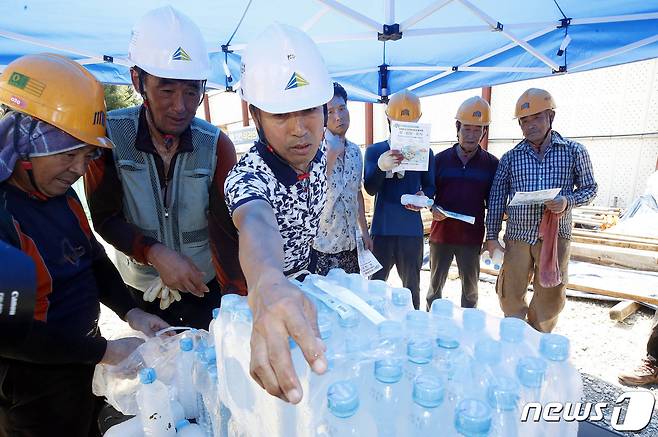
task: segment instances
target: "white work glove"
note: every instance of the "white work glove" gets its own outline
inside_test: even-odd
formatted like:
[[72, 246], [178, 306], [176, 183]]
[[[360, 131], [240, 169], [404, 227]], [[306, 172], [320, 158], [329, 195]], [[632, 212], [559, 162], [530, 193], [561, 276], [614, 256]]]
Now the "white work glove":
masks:
[[152, 282], [144, 293], [143, 296], [144, 301], [150, 302], [154, 302], [156, 298], [160, 297], [160, 302], [159, 306], [161, 310], [165, 310], [167, 308], [175, 301], [181, 301], [181, 296], [179, 291], [168, 287], [164, 285], [160, 277], [158, 277]]
[[389, 172], [390, 171], [399, 164], [399, 159], [395, 155], [392, 150], [388, 150], [380, 155], [377, 162], [379, 169], [385, 172]]

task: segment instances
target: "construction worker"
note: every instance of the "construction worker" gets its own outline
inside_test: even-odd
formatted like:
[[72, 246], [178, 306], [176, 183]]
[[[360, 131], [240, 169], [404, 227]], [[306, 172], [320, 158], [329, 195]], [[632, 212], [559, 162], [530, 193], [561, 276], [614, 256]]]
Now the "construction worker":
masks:
[[[498, 159], [479, 146], [485, 136], [491, 119], [489, 102], [478, 96], [465, 100], [460, 106], [456, 114], [457, 144], [435, 156], [435, 170], [436, 192], [432, 209], [433, 219], [430, 236], [430, 285], [427, 297], [427, 305], [428, 311], [434, 299], [442, 298], [442, 289], [445, 284], [452, 261], [456, 259], [462, 286], [461, 307], [476, 307], [478, 298], [479, 262], [485, 231], [484, 222], [486, 205], [493, 180], [498, 164]], [[438, 209], [475, 217], [474, 224], [444, 216]]]
[[[373, 253], [383, 268], [372, 275], [372, 279], [387, 280], [391, 268], [395, 265], [404, 287], [411, 290], [414, 308], [420, 309], [420, 274], [423, 258], [423, 226], [419, 208], [401, 204], [401, 196], [405, 194], [425, 195], [432, 198], [435, 190], [434, 181], [434, 157], [430, 149], [429, 165], [427, 171], [392, 171], [404, 158], [399, 150], [390, 150], [390, 139], [368, 146], [365, 155], [364, 186], [369, 195], [376, 196], [371, 228], [371, 233], [373, 240]], [[405, 90], [391, 96], [386, 111], [390, 130], [390, 121], [418, 122], [421, 116], [421, 107], [419, 97]]]
[[[3, 343], [0, 353], [0, 436], [86, 436], [99, 434], [94, 416], [101, 404], [90, 389], [96, 363], [118, 364], [144, 341], [134, 337], [106, 341], [97, 329], [101, 301], [134, 328], [150, 336], [169, 325], [163, 320], [136, 307], [130, 298], [120, 275], [92, 233], [82, 206], [71, 186], [86, 170], [89, 162], [98, 157], [100, 150], [110, 150], [113, 144], [105, 135], [105, 108], [103, 88], [90, 73], [77, 63], [59, 55], [40, 54], [21, 57], [9, 64], [0, 78], [0, 102], [10, 109], [0, 118], [0, 240], [19, 249], [30, 257], [36, 268], [36, 290], [31, 326], [20, 340]], [[0, 262], [4, 267], [12, 264], [3, 255]]]
[[[489, 196], [486, 237], [486, 247], [491, 255], [497, 250], [505, 253], [496, 286], [501, 308], [506, 316], [527, 318], [528, 323], [540, 332], [551, 332], [557, 324], [558, 317], [565, 304], [572, 223], [571, 210], [575, 207], [587, 204], [593, 200], [597, 192], [597, 184], [594, 178], [590, 156], [583, 145], [563, 137], [552, 128], [556, 106], [552, 95], [543, 89], [530, 88], [521, 95], [516, 104], [515, 114], [524, 137], [522, 141], [502, 156]], [[553, 235], [557, 233], [556, 265], [562, 274], [557, 286], [547, 287], [541, 285], [540, 268], [540, 254], [543, 242], [539, 237], [539, 227], [546, 210], [560, 217]], [[553, 188], [562, 189], [557, 197], [542, 204], [508, 206], [515, 193], [520, 191], [527, 192]], [[498, 241], [504, 211], [509, 216], [504, 237], [505, 249]], [[525, 300], [528, 284], [534, 273], [533, 296], [529, 304]]]
[[369, 234], [365, 213], [364, 198], [361, 190], [363, 167], [363, 160], [359, 146], [345, 138], [350, 125], [350, 115], [347, 106], [347, 91], [338, 83], [334, 81], [334, 96], [327, 105], [328, 111], [327, 128], [325, 132], [325, 142], [328, 165], [328, 184], [327, 201], [320, 222], [318, 233], [314, 240], [311, 258], [315, 273], [325, 275], [333, 268], [340, 268], [349, 273], [360, 273], [356, 238], [361, 238], [366, 249], [372, 250], [372, 240]]
[[216, 127], [194, 116], [204, 94], [205, 82], [210, 70], [207, 49], [200, 30], [190, 19], [168, 5], [146, 13], [135, 25], [129, 47], [129, 59], [135, 65], [131, 70], [132, 83], [143, 99], [143, 105], [112, 111], [107, 115], [108, 134], [116, 146], [92, 164], [85, 180], [93, 224], [98, 233], [117, 249], [118, 267], [135, 300], [143, 308], [158, 314], [172, 324], [207, 329], [214, 308], [219, 307], [222, 293], [247, 292], [237, 259], [237, 236], [225, 205], [223, 189], [225, 177], [236, 161], [234, 146], [229, 138]]
[[241, 97], [247, 102], [258, 133], [259, 139], [230, 172], [225, 185], [227, 203], [239, 236], [239, 259], [248, 283], [248, 301], [253, 313], [253, 327], [251, 341], [251, 376], [270, 393], [292, 403], [298, 403], [304, 395], [292, 365], [288, 338], [293, 338], [316, 373], [323, 373], [327, 367], [323, 345], [318, 336], [315, 306], [285, 277], [305, 271], [309, 267], [311, 243], [317, 232], [326, 197], [327, 185], [326, 155], [320, 148], [323, 138], [327, 104], [333, 95], [333, 87], [322, 57], [312, 40], [304, 32], [286, 25], [276, 24], [270, 26], [247, 46], [242, 58]]

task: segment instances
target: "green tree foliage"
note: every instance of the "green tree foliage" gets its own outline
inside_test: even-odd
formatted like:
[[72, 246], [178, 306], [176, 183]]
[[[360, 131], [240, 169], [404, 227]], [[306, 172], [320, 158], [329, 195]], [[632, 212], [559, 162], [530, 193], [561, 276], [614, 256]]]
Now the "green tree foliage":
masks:
[[104, 91], [105, 99], [108, 111], [121, 108], [133, 106], [141, 103], [141, 99], [139, 95], [135, 93], [132, 87], [121, 85], [104, 85]]

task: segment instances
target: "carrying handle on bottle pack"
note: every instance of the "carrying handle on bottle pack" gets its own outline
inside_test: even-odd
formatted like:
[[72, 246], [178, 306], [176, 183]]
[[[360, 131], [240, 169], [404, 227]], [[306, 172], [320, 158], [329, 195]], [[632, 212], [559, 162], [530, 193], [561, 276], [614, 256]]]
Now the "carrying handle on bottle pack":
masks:
[[191, 330], [195, 329], [191, 327], [177, 326], [169, 326], [171, 327], [164, 328], [159, 331], [155, 333], [155, 337], [160, 337], [163, 335], [173, 331], [182, 331]]
[[316, 287], [331, 297], [337, 299], [342, 303], [350, 306], [358, 311], [369, 320], [376, 325], [386, 320], [379, 312], [366, 303], [363, 299], [347, 288], [335, 284], [331, 284], [323, 279], [317, 279], [314, 283]]

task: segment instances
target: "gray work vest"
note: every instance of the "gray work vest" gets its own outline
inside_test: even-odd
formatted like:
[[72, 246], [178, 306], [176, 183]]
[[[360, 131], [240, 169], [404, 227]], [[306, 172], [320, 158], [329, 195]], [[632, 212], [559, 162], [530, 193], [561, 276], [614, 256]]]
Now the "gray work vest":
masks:
[[[126, 220], [137, 227], [146, 236], [151, 237], [179, 253], [188, 256], [205, 275], [204, 282], [208, 282], [215, 277], [210, 251], [208, 226], [209, 192], [215, 170], [217, 141], [221, 131], [217, 127], [195, 117], [191, 124], [193, 151], [189, 153], [181, 153], [177, 156], [172, 179], [167, 189], [168, 203], [164, 201], [153, 154], [138, 151], [135, 146], [137, 135], [140, 106], [108, 112], [108, 135], [115, 145], [113, 156], [123, 192], [123, 210]], [[128, 285], [143, 291], [159, 275], [153, 267], [141, 264], [117, 250], [117, 264], [123, 279]]]

